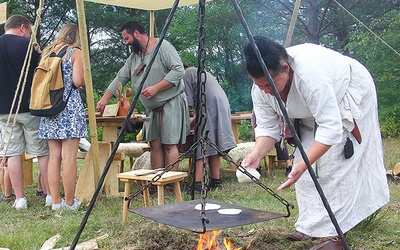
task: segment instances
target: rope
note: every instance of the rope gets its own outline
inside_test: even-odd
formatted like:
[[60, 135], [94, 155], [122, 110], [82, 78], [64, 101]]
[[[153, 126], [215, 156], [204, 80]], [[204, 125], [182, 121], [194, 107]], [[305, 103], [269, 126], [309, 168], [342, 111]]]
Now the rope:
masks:
[[[25, 88], [28, 74], [30, 66], [30, 62], [32, 57], [33, 48], [40, 53], [41, 52], [38, 44], [36, 40], [36, 36], [38, 27], [40, 22], [40, 17], [41, 11], [44, 1], [45, 0], [40, 0], [38, 8], [36, 12], [37, 13], [35, 22], [35, 26], [33, 27], [31, 36], [27, 51], [21, 71], [19, 79], [12, 104], [7, 121], [4, 131], [7, 131], [15, 105], [19, 90], [20, 90], [19, 98], [9, 137], [8, 138], [7, 144], [3, 155], [3, 159], [0, 163], [0, 172], [4, 165], [7, 151], [10, 143], [17, 118], [22, 100], [23, 95]], [[1, 140], [1, 148], [3, 147], [6, 133], [3, 133]]]
[[360, 20], [356, 17], [342, 5], [336, 0], [332, 0], [336, 3], [346, 12], [351, 16], [364, 27], [370, 32], [384, 44], [392, 50], [393, 52], [399, 56], [400, 56], [400, 53], [397, 51], [392, 47], [385, 41], [375, 33]]

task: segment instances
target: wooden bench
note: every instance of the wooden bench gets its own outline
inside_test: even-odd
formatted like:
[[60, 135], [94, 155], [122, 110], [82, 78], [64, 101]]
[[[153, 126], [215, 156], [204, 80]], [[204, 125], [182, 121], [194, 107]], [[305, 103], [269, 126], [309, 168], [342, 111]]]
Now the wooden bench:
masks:
[[[157, 186], [158, 196], [158, 205], [164, 205], [164, 186], [167, 184], [173, 183], [175, 192], [176, 202], [182, 202], [182, 198], [181, 194], [180, 183], [186, 176], [187, 178], [187, 173], [185, 172], [170, 171], [163, 174], [161, 178], [152, 184]], [[149, 170], [141, 169], [122, 173], [120, 173], [116, 176], [121, 180], [119, 181], [125, 182], [124, 197], [128, 197], [130, 194], [130, 189], [132, 182], [137, 181], [139, 185], [146, 185], [159, 173], [162, 171], [156, 172], [153, 170]], [[128, 201], [124, 199], [123, 206], [123, 215], [122, 224], [126, 225], [127, 221], [128, 211]], [[145, 206], [150, 206], [149, 191], [147, 187], [143, 192]]]

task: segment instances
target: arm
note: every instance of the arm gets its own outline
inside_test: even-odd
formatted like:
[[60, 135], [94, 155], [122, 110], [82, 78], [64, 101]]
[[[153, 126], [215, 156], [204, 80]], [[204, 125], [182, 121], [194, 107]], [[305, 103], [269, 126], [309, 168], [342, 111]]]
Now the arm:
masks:
[[107, 89], [101, 99], [97, 104], [96, 109], [102, 114], [103, 114], [105, 107], [108, 103], [110, 99], [114, 97], [117, 89], [117, 85], [119, 81], [123, 84], [125, 84], [131, 80], [130, 76], [131, 62], [132, 58], [132, 54], [125, 63], [125, 64], [119, 71], [114, 79], [109, 85]]
[[102, 114], [103, 114], [105, 107], [108, 103], [111, 98], [115, 96], [111, 93], [112, 92], [106, 91], [99, 102], [97, 104], [96, 109]]
[[151, 86], [145, 88], [141, 93], [143, 95], [148, 98], [152, 98], [158, 93], [173, 87], [177, 86], [181, 81], [185, 73], [181, 60], [177, 52], [173, 46], [167, 41], [163, 41], [162, 46], [159, 51], [159, 55], [161, 59], [163, 66], [167, 69], [167, 73], [162, 80], [155, 84]]
[[[288, 180], [279, 187], [278, 186], [278, 190], [281, 190], [291, 186], [292, 185], [296, 182], [307, 169], [307, 167], [303, 159], [302, 161], [295, 165], [292, 170], [288, 176]], [[314, 141], [307, 153], [307, 156], [309, 160], [311, 165], [318, 159], [328, 151], [331, 146], [330, 145], [326, 145], [316, 141]]]
[[[317, 84], [313, 84], [305, 82], [302, 82], [301, 86], [310, 86], [304, 89], [302, 93], [307, 103], [306, 104], [315, 120], [318, 125], [314, 135], [314, 141], [310, 146], [306, 153], [311, 165], [314, 164], [318, 159], [326, 153], [333, 144], [340, 142], [342, 130], [342, 125], [339, 110], [332, 85], [329, 80], [321, 81]], [[291, 186], [296, 182], [307, 169], [306, 163], [302, 160], [294, 165], [292, 171], [288, 176], [288, 180], [277, 189], [281, 190]]]
[[82, 55], [82, 51], [79, 49], [75, 49], [72, 55], [72, 63], [73, 67], [72, 72], [72, 77], [73, 83], [77, 88], [81, 88], [85, 85], [84, 76], [84, 72]]
[[271, 150], [274, 145], [276, 141], [274, 138], [267, 136], [259, 136], [261, 137], [257, 137], [256, 141], [255, 146], [250, 154], [247, 155], [242, 162], [242, 166], [244, 167], [248, 167], [256, 169], [260, 166], [260, 162], [263, 157]]
[[152, 86], [150, 86], [145, 89], [140, 93], [148, 98], [150, 98], [154, 97], [157, 93], [172, 87], [175, 86], [169, 82], [163, 79], [164, 80], [162, 80], [156, 84]]

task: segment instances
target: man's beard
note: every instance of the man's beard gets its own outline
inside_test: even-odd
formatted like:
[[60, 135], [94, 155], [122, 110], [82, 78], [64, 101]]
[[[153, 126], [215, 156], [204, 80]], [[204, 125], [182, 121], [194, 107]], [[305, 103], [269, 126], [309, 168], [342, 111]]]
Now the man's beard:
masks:
[[135, 54], [139, 54], [141, 51], [141, 45], [137, 39], [134, 39], [132, 42], [131, 47], [133, 51]]

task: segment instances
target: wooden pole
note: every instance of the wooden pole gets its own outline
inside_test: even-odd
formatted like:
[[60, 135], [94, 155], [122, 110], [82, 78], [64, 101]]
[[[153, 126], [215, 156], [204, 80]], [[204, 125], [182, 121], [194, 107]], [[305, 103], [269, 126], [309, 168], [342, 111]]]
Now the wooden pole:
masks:
[[150, 11], [150, 24], [149, 22], [150, 28], [149, 35], [150, 37], [154, 37], [155, 20], [155, 18], [154, 11], [152, 11], [154, 10]]
[[8, 16], [8, 3], [6, 2], [0, 4], [0, 25], [5, 24], [6, 21]]
[[287, 35], [284, 45], [285, 48], [289, 47], [291, 43], [291, 41], [293, 34], [297, 18], [301, 2], [301, 0], [296, 0], [292, 15], [290, 24]]
[[92, 77], [91, 72], [89, 54], [89, 45], [88, 45], [86, 21], [85, 17], [84, 4], [83, 0], [76, 0], [80, 38], [82, 49], [83, 57], [84, 75], [87, 101], [89, 121], [89, 129], [90, 133], [91, 145], [93, 157], [92, 156], [93, 163], [94, 183], [97, 184], [100, 178], [99, 153], [98, 144], [97, 130], [95, 112], [93, 93]]

